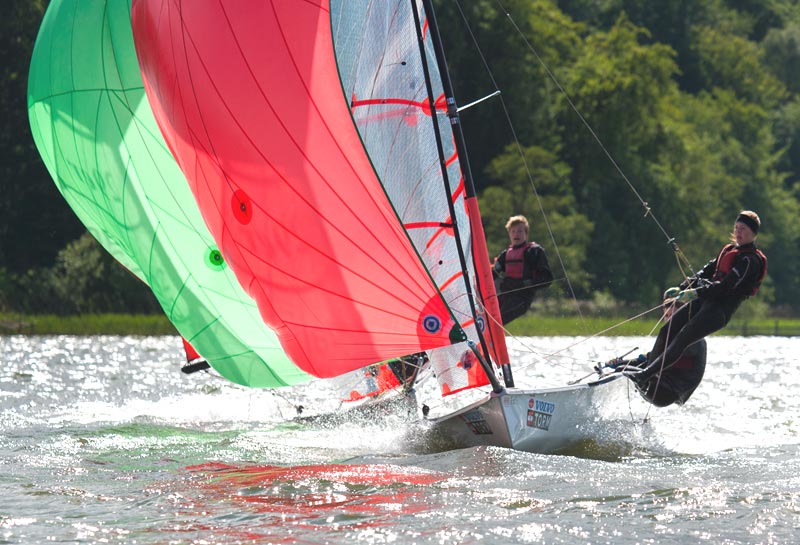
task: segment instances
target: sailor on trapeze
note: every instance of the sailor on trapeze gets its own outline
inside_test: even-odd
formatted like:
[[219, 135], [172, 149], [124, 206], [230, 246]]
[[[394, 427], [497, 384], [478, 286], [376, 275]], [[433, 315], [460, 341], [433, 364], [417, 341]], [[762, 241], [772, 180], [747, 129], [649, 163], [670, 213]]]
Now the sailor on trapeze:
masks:
[[706, 264], [698, 273], [688, 278], [678, 287], [669, 288], [664, 294], [667, 301], [674, 300], [674, 304], [687, 303], [679, 308], [673, 308], [661, 328], [651, 351], [633, 360], [614, 359], [605, 366], [619, 369], [636, 384], [643, 396], [656, 406], [665, 406], [677, 402], [681, 404], [687, 400], [702, 379], [705, 363], [705, 344], [704, 337], [723, 328], [744, 300], [756, 294], [767, 272], [767, 257], [754, 245], [760, 226], [760, 219], [754, 211], [742, 211], [736, 218], [730, 244], [724, 246], [717, 257]]

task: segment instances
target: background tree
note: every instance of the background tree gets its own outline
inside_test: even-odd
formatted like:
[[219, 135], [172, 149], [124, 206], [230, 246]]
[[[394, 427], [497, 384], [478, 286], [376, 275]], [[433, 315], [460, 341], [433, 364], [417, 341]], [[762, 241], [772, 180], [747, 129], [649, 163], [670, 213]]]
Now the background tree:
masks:
[[[460, 113], [469, 151], [469, 157], [478, 188], [482, 189], [493, 182], [487, 175], [487, 166], [516, 136], [522, 143], [552, 150], [559, 148], [559, 139], [554, 112], [557, 91], [537, 57], [527, 46], [525, 40], [531, 43], [542, 60], [558, 69], [579, 53], [583, 26], [569, 19], [550, 0], [511, 0], [502, 4], [509, 12], [523, 14], [516, 23], [523, 35], [519, 35], [510, 24], [505, 11], [500, 11], [496, 0], [478, 0], [463, 3], [446, 2], [437, 7], [437, 17], [442, 23], [443, 37], [449, 68], [459, 102], [465, 104], [500, 89], [503, 95]], [[480, 52], [474, 47], [473, 36], [481, 48]], [[511, 130], [507, 118], [511, 119], [515, 132]], [[484, 67], [484, 59], [489, 66], [491, 73]]]
[[[570, 168], [553, 153], [535, 146], [520, 150], [512, 144], [488, 166], [487, 173], [496, 182], [481, 195], [481, 202], [489, 212], [483, 215], [491, 257], [497, 256], [509, 243], [505, 224], [510, 216], [525, 212], [530, 222], [529, 239], [540, 243], [546, 250], [559, 292], [571, 296], [570, 288], [579, 297], [586, 297], [589, 291], [590, 279], [585, 263], [588, 247], [591, 241], [593, 225], [577, 208], [575, 199], [569, 180]], [[547, 295], [557, 290], [548, 290]]]
[[[673, 76], [677, 70], [671, 48], [660, 44], [647, 45], [639, 42], [648, 33], [623, 17], [607, 32], [596, 32], [588, 37], [580, 57], [569, 72], [564, 85], [576, 108], [601, 138], [604, 146], [647, 202], [658, 203], [659, 217], [669, 217], [676, 196], [669, 184], [675, 177], [663, 174], [669, 165], [662, 157], [669, 139], [662, 122], [677, 91]], [[651, 222], [642, 220], [644, 209], [576, 113], [562, 97], [559, 120], [563, 144], [562, 156], [572, 168], [571, 181], [580, 211], [594, 222], [595, 228], [586, 261], [593, 278], [592, 288], [600, 291], [607, 289], [616, 297], [629, 301], [656, 298], [671, 258], [670, 253], [664, 251], [666, 239]]]
[[[503, 94], [461, 113], [491, 253], [496, 254], [507, 244], [504, 223], [511, 214], [525, 213], [532, 222], [532, 238], [546, 246], [557, 277], [562, 259], [580, 298], [606, 294], [642, 306], [652, 306], [664, 287], [679, 281], [681, 273], [664, 236], [607, 157], [550, 76], [554, 75], [669, 235], [675, 237], [695, 269], [716, 253], [727, 237], [736, 213], [743, 207], [755, 209], [765, 222], [758, 240], [770, 258], [770, 272], [760, 300], [798, 313], [800, 306], [800, 172], [800, 14], [796, 0], [503, 0], [436, 3], [437, 14], [458, 102], [462, 105], [500, 89]], [[8, 0], [0, 29], [0, 52], [4, 58], [0, 102], [6, 122], [0, 129], [0, 173], [6, 198], [0, 200], [0, 305], [42, 309], [67, 297], [71, 284], [87, 301], [68, 303], [82, 309], [104, 306], [95, 296], [131, 280], [120, 267], [92, 276], [92, 245], [84, 239], [67, 246], [85, 232], [55, 188], [36, 151], [29, 133], [26, 103], [26, 77], [33, 43], [47, 2], [43, 0]], [[547, 290], [551, 299], [564, 291]], [[136, 299], [123, 304], [138, 309]]]
[[[87, 232], [76, 240], [69, 243], [58, 253], [54, 266], [47, 268], [33, 268], [20, 275], [5, 276], [6, 288], [7, 304], [15, 309], [27, 312], [51, 313], [63, 315], [95, 313], [157, 313], [162, 311], [150, 289], [125, 269]], [[0, 273], [0, 282], [4, 276]]]
[[69, 241], [83, 233], [83, 227], [61, 197], [41, 160], [33, 142], [29, 127], [27, 109], [27, 75], [34, 42], [48, 2], [43, 0], [7, 0], [4, 4], [4, 17], [0, 18], [0, 56], [3, 60], [1, 67], [0, 101], [4, 122], [0, 128], [0, 180], [4, 195], [0, 202], [0, 251], [3, 266], [11, 272], [21, 273], [32, 267], [50, 265], [58, 251]]
[[[534, 49], [541, 54], [641, 196], [671, 236], [675, 236], [696, 270], [725, 242], [735, 214], [743, 207], [757, 209], [766, 222], [760, 241], [769, 254], [777, 246], [780, 263], [771, 263], [767, 297], [798, 304], [796, 284], [787, 273], [800, 265], [792, 251], [798, 245], [791, 211], [797, 205], [797, 154], [788, 151], [798, 145], [797, 94], [782, 81], [789, 75], [769, 66], [758, 40], [770, 35], [770, 29], [793, 24], [797, 16], [790, 0], [745, 3], [721, 0], [682, 1], [656, 4], [642, 0], [609, 0], [602, 2], [576, 0], [555, 2], [518, 1], [505, 5]], [[679, 280], [681, 275], [664, 236], [649, 219], [642, 219], [644, 209], [576, 114], [545, 74], [532, 68], [524, 71], [515, 71], [529, 76], [520, 86], [549, 90], [538, 94], [534, 117], [503, 88], [505, 100], [516, 127], [520, 121], [537, 124], [542, 117], [545, 136], [536, 131], [516, 131], [522, 146], [538, 146], [566, 165], [577, 212], [593, 222], [583, 266], [592, 292], [609, 291], [616, 297], [633, 302], [657, 300], [663, 288]], [[486, 222], [504, 224], [509, 206], [530, 215], [529, 188], [509, 185], [504, 178], [514, 178], [507, 151], [498, 151], [484, 169], [482, 207]], [[519, 61], [538, 62], [523, 43], [503, 35], [503, 48], [495, 53]], [[491, 150], [499, 148], [493, 126], [502, 116], [486, 114], [469, 145], [471, 150], [488, 140], [480, 134], [492, 134]], [[555, 28], [566, 29], [561, 47], [546, 46]], [[783, 44], [786, 59], [792, 58], [788, 31]], [[549, 21], [546, 31], [535, 27], [537, 21]], [[507, 21], [503, 32], [516, 34]], [[492, 14], [492, 25], [505, 23]], [[493, 230], [487, 225], [491, 245]]]

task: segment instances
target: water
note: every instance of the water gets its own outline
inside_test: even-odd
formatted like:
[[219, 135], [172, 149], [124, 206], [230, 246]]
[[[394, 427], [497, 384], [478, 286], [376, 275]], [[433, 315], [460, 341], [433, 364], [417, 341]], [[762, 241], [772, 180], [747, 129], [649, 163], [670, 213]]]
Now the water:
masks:
[[[237, 543], [514, 544], [518, 543], [631, 544], [663, 543], [764, 544], [796, 543], [800, 532], [800, 398], [795, 364], [800, 338], [710, 338], [707, 377], [686, 407], [648, 410], [635, 395], [621, 394], [597, 426], [597, 436], [568, 455], [539, 455], [494, 448], [477, 448], [441, 452], [425, 441], [425, 428], [406, 421], [401, 414], [296, 419], [299, 404], [304, 416], [326, 414], [339, 406], [325, 385], [314, 384], [275, 392], [246, 390], [206, 374], [180, 375], [181, 354], [177, 337], [24, 337], [0, 337], [0, 543], [232, 544]], [[517, 380], [534, 377], [541, 383], [554, 374], [575, 378], [586, 372], [591, 359], [605, 359], [646, 343], [648, 339], [606, 338], [578, 344], [554, 358], [551, 367], [519, 369]], [[528, 345], [550, 352], [577, 343], [578, 338], [522, 339], [512, 346], [512, 357], [530, 362], [537, 359], [520, 351]]]

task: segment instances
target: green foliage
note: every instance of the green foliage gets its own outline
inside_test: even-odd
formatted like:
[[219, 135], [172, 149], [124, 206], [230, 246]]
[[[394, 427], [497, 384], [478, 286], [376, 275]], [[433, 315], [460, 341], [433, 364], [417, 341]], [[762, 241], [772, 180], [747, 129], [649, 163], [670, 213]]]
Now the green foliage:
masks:
[[[736, 213], [744, 207], [758, 211], [764, 224], [758, 242], [770, 258], [770, 272], [751, 312], [765, 312], [760, 306], [769, 302], [772, 312], [800, 312], [800, 131], [800, 11], [795, 0], [506, 0], [472, 0], [468, 2], [441, 2], [436, 7], [458, 102], [464, 104], [500, 89], [502, 95], [460, 114], [481, 198], [480, 204], [490, 252], [495, 255], [508, 243], [504, 225], [510, 215], [522, 213], [532, 222], [531, 238], [545, 246], [560, 288], [547, 290], [538, 303], [558, 305], [570, 279], [577, 297], [591, 302], [590, 312], [602, 313], [621, 301], [625, 312], [653, 306], [663, 288], [680, 280], [681, 272], [666, 240], [673, 235], [696, 270], [712, 257], [727, 240]], [[64, 247], [83, 232], [39, 160], [29, 133], [25, 103], [26, 75], [33, 42], [46, 2], [39, 0], [9, 0], [0, 28], [0, 50], [5, 60], [0, 98], [5, 122], [0, 132], [0, 178], [7, 198], [0, 200], [0, 252], [5, 257], [0, 275], [0, 308], [58, 313], [93, 312], [102, 309], [157, 309], [146, 289], [85, 238]], [[606, 149], [599, 145], [579, 116], [587, 121]], [[644, 215], [649, 207], [664, 229]], [[551, 73], [565, 89], [569, 100], [551, 79]]]
[[[569, 105], [563, 104], [560, 110], [563, 148], [562, 157], [573, 167], [571, 180], [580, 212], [596, 223], [593, 239], [587, 255], [587, 263], [594, 276], [592, 289], [608, 289], [616, 296], [628, 300], [639, 300], [656, 297], [659, 292], [650, 279], [659, 278], [670, 256], [664, 252], [664, 238], [650, 224], [642, 223], [643, 205], [611, 162], [606, 151], [623, 170], [647, 202], [665, 203], [673, 197], [657, 181], [668, 177], [668, 164], [663, 155], [672, 148], [666, 147], [669, 136], [662, 121], [669, 118], [672, 101], [678, 92], [673, 76], [677, 71], [671, 49], [660, 44], [649, 45], [640, 42], [648, 33], [622, 16], [608, 32], [597, 32], [588, 37], [582, 54], [569, 73], [565, 85], [574, 105], [596, 134], [603, 135], [603, 149]], [[638, 237], [628, 237], [630, 232], [636, 232]]]
[[0, 20], [0, 58], [4, 59], [0, 67], [0, 108], [4, 121], [0, 129], [0, 176], [4, 196], [0, 201], [0, 253], [3, 257], [3, 266], [13, 273], [22, 273], [32, 267], [49, 266], [57, 252], [70, 240], [80, 235], [83, 230], [72, 212], [60, 196], [40, 158], [31, 135], [28, 120], [26, 99], [27, 93], [27, 75], [34, 42], [47, 2], [40, 0], [4, 0], [3, 5], [3, 16]]
[[553, 153], [536, 146], [532, 146], [521, 150], [515, 146], [509, 146], [503, 154], [495, 158], [487, 169], [487, 173], [496, 184], [483, 193], [481, 201], [489, 212], [483, 216], [486, 222], [487, 243], [494, 256], [508, 245], [508, 237], [504, 226], [510, 215], [525, 214], [530, 224], [529, 240], [534, 240], [545, 247], [557, 284], [561, 284], [565, 293], [572, 295], [570, 288], [579, 296], [585, 295], [589, 287], [589, 278], [584, 265], [587, 249], [591, 241], [593, 224], [577, 210], [576, 200], [569, 182], [570, 168]]
[[126, 310], [133, 312], [157, 312], [159, 308], [149, 288], [118, 264], [97, 242], [88, 232], [77, 240], [69, 244], [58, 254], [55, 267], [51, 272], [51, 285], [58, 298], [73, 312], [80, 313], [118, 312]]
[[[508, 325], [510, 333], [517, 336], [584, 336], [593, 335], [600, 331], [603, 336], [652, 336], [658, 326], [658, 319], [650, 317], [639, 318], [622, 323], [620, 317], [590, 316], [560, 316], [538, 315], [531, 312]], [[800, 335], [800, 320], [779, 318], [755, 318], [749, 317], [731, 321], [725, 328], [713, 334], [715, 336], [742, 336], [759, 335], [796, 336]]]
[[792, 93], [800, 93], [800, 22], [787, 27], [771, 29], [767, 34], [762, 44], [763, 56], [762, 56], [765, 67], [771, 71]]
[[[541, 206], [554, 234], [552, 243], [542, 231], [534, 234], [552, 256], [557, 238], [584, 231], [592, 244], [557, 244], [576, 255], [564, 260], [578, 265], [589, 287], [582, 295], [601, 292], [632, 303], [657, 300], [665, 286], [675, 283], [692, 270], [679, 267], [666, 242], [674, 235], [695, 270], [711, 259], [726, 241], [736, 214], [745, 207], [760, 212], [765, 227], [758, 241], [771, 257], [770, 274], [760, 296], [765, 301], [799, 307], [797, 282], [788, 278], [800, 263], [798, 253], [797, 185], [800, 138], [800, 116], [790, 71], [780, 71], [794, 59], [794, 43], [791, 28], [795, 18], [786, 1], [752, 2], [745, 4], [716, 0], [655, 3], [642, 0], [558, 1], [562, 11], [589, 26], [566, 24], [571, 52], [544, 47], [532, 39], [531, 20], [521, 2], [514, 5], [525, 14], [523, 30], [539, 53], [545, 51], [569, 97], [559, 94], [545, 94], [540, 112], [553, 115], [558, 132], [538, 141], [520, 138], [532, 165], [531, 181], [526, 183], [521, 162], [509, 148], [496, 155], [484, 170], [492, 186], [482, 193], [482, 209], [491, 250], [505, 245], [503, 225], [509, 214], [525, 213], [540, 230], [545, 220], [533, 217]], [[570, 182], [572, 202], [565, 213], [559, 210], [547, 180], [554, 178]], [[654, 211], [663, 230], [643, 217], [646, 207]], [[541, 17], [541, 2], [528, 2], [527, 8]], [[571, 226], [560, 223], [563, 218], [576, 216], [583, 219]], [[603, 142], [600, 147], [581, 115]], [[782, 52], [768, 59], [765, 50]], [[570, 21], [562, 16], [548, 18], [554, 21]], [[543, 78], [539, 86], [549, 88], [550, 82]], [[762, 46], [754, 40], [769, 36]]]
[[800, 96], [795, 96], [793, 100], [772, 112], [773, 123], [776, 147], [780, 150], [779, 162], [776, 166], [782, 172], [786, 172], [786, 187], [790, 188], [800, 180]]
[[29, 269], [26, 273], [0, 275], [2, 296], [6, 303], [5, 308], [27, 313], [51, 313], [59, 315], [119, 312], [129, 312], [150, 314], [160, 312], [160, 307], [149, 289], [114, 260], [95, 240], [90, 234], [86, 233], [78, 239], [68, 244], [57, 256], [55, 265], [51, 268], [41, 268]]
[[737, 97], [768, 108], [775, 107], [786, 95], [786, 89], [782, 82], [770, 72], [768, 68], [762, 61], [763, 53], [759, 46], [746, 38], [734, 35], [706, 26], [698, 26], [693, 29], [697, 36], [694, 43], [699, 63], [699, 85], [705, 89], [720, 87], [733, 91]]
[[[501, 5], [493, 0], [477, 0], [463, 3], [446, 2], [437, 7], [437, 17], [441, 24], [448, 63], [458, 99], [465, 104], [501, 88], [502, 96], [460, 114], [469, 149], [478, 187], [483, 188], [489, 181], [481, 177], [487, 164], [515, 138], [507, 123], [497, 121], [511, 119], [521, 141], [551, 148], [558, 146], [556, 120], [553, 115], [554, 102], [557, 92], [540, 60], [558, 72], [566, 59], [574, 58], [580, 51], [584, 27], [568, 18], [549, 0], [509, 0]], [[524, 38], [512, 30], [506, 12], [525, 14], [516, 20]], [[474, 47], [472, 35], [481, 45], [480, 56]], [[453, 24], [462, 21], [462, 14], [469, 22], [469, 32], [464, 24]], [[539, 59], [526, 45], [526, 40], [536, 49]], [[491, 71], [483, 69], [485, 59]]]
[[178, 334], [167, 318], [162, 314], [141, 315], [119, 314], [96, 314], [63, 316], [47, 314], [24, 315], [0, 313], [0, 333], [19, 333], [43, 335], [148, 335], [174, 335]]

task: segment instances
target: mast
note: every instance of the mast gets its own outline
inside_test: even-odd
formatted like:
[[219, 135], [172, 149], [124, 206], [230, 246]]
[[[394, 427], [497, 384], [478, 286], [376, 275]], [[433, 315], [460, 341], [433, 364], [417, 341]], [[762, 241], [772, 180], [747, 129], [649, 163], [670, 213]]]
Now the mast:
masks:
[[[473, 236], [473, 258], [477, 281], [485, 296], [484, 305], [489, 315], [486, 327], [495, 354], [496, 362], [502, 368], [505, 385], [510, 388], [514, 386], [503, 329], [500, 323], [500, 313], [489, 263], [489, 257], [485, 242], [485, 236], [481, 222], [474, 182], [469, 164], [466, 147], [442, 44], [431, 0], [421, 0], [427, 17], [428, 26], [445, 96], [448, 116], [453, 134], [462, 174], [464, 180], [465, 200]], [[419, 15], [415, 0], [411, 1], [419, 36], [423, 67], [428, 88], [429, 101], [433, 101], [429, 80], [429, 74], [420, 27]], [[446, 186], [449, 195], [451, 191], [446, 171], [445, 160], [438, 130], [438, 120], [433, 114], [437, 145]], [[454, 233], [456, 237], [459, 255], [465, 275], [468, 270], [466, 259], [463, 253], [458, 228], [454, 225]], [[478, 317], [471, 285], [468, 280], [467, 291], [470, 305], [473, 315]], [[479, 326], [477, 330], [485, 355], [489, 360], [489, 349], [483, 332]], [[449, 199], [451, 217], [455, 223], [454, 203]], [[431, 103], [432, 112], [436, 111]]]

